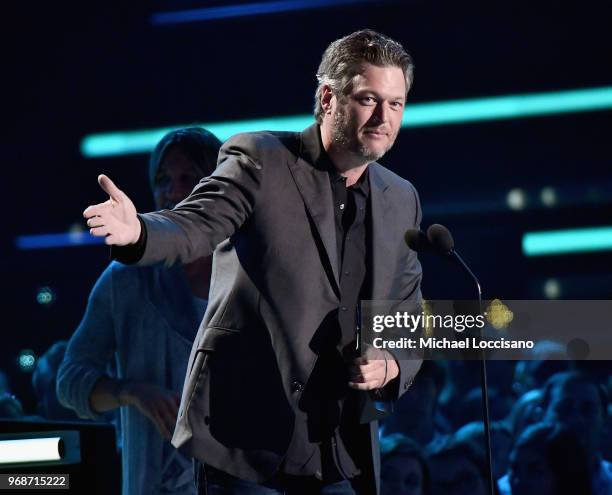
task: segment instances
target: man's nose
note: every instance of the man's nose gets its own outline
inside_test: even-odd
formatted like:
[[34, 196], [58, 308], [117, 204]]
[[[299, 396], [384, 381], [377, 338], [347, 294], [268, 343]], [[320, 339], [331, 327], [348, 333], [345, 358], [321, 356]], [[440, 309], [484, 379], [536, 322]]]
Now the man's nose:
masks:
[[384, 102], [379, 102], [376, 106], [374, 112], [372, 116], [372, 120], [377, 124], [383, 123], [387, 121], [388, 115], [388, 111], [389, 111], [386, 107]]

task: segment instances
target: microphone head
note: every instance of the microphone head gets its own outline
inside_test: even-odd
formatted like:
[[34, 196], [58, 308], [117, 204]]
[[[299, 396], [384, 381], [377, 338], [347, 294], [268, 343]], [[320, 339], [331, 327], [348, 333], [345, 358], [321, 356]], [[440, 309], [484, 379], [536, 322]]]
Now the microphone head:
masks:
[[449, 230], [444, 226], [440, 224], [432, 224], [427, 230], [427, 238], [436, 251], [446, 254], [450, 253], [454, 248], [454, 240]]
[[404, 237], [405, 241], [409, 248], [418, 253], [432, 250], [430, 243], [426, 235], [423, 231], [415, 229], [411, 229], [405, 232]]

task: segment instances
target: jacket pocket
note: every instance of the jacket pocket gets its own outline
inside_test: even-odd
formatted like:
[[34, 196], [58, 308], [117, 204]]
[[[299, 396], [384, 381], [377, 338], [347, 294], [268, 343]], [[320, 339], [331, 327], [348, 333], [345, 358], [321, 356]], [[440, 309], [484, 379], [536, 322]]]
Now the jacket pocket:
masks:
[[210, 370], [210, 361], [214, 358], [214, 354], [218, 352], [231, 352], [235, 350], [240, 332], [238, 330], [214, 326], [216, 327], [207, 327], [204, 333], [197, 344], [189, 369], [185, 386], [185, 409], [188, 409], [196, 395], [202, 395], [204, 385]]
[[200, 340], [197, 347], [197, 351], [209, 351], [213, 352], [230, 350], [237, 345], [237, 339], [240, 334], [239, 330], [216, 326], [214, 327], [207, 327]]

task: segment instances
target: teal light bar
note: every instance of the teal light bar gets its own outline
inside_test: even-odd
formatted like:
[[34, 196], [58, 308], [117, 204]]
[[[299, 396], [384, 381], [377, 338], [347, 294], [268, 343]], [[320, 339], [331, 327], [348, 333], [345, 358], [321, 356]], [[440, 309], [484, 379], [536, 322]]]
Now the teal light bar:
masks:
[[[408, 104], [402, 122], [402, 128], [410, 128], [467, 123], [472, 122], [522, 118], [576, 112], [582, 112], [612, 109], [612, 86], [604, 87], [553, 92], [503, 96], [414, 104]], [[80, 148], [83, 155], [90, 158], [150, 152], [165, 133], [183, 125], [177, 125], [169, 127], [145, 130], [92, 134], [83, 138]], [[235, 121], [197, 124], [208, 129], [223, 140], [239, 132], [246, 132], [258, 130], [300, 131], [313, 122], [313, 116], [309, 114]]]
[[88, 158], [92, 158], [151, 152], [164, 134], [174, 129], [195, 125], [204, 127], [216, 135], [220, 140], [224, 141], [236, 133], [266, 130], [289, 130], [296, 131], [301, 130], [312, 124], [314, 120], [312, 115], [298, 115], [226, 122], [180, 125], [170, 127], [145, 130], [117, 132], [94, 134], [85, 137], [81, 142], [80, 148], [83, 155]]
[[533, 232], [524, 234], [522, 241], [522, 250], [524, 255], [529, 257], [599, 251], [612, 250], [612, 226], [598, 227], [551, 231]]
[[582, 112], [612, 109], [612, 87], [593, 88], [542, 93], [515, 95], [448, 101], [411, 105], [407, 105], [402, 124], [403, 127], [418, 127], [466, 123], [479, 121], [513, 119], [576, 112]]

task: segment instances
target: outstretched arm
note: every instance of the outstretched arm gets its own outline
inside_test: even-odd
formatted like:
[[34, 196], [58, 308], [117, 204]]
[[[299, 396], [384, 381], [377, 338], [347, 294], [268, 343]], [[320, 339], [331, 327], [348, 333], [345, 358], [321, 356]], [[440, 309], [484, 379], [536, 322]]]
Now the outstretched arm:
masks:
[[110, 196], [109, 201], [88, 207], [84, 213], [93, 235], [104, 237], [106, 244], [113, 246], [112, 257], [122, 262], [148, 265], [163, 261], [169, 266], [177, 262], [188, 263], [200, 257], [210, 255], [218, 244], [234, 234], [251, 214], [261, 189], [262, 167], [257, 158], [259, 142], [257, 136], [242, 134], [229, 139], [220, 150], [218, 166], [214, 173], [200, 182], [188, 197], [171, 210], [142, 214], [137, 214], [133, 202], [105, 176], [100, 176], [100, 185]]

